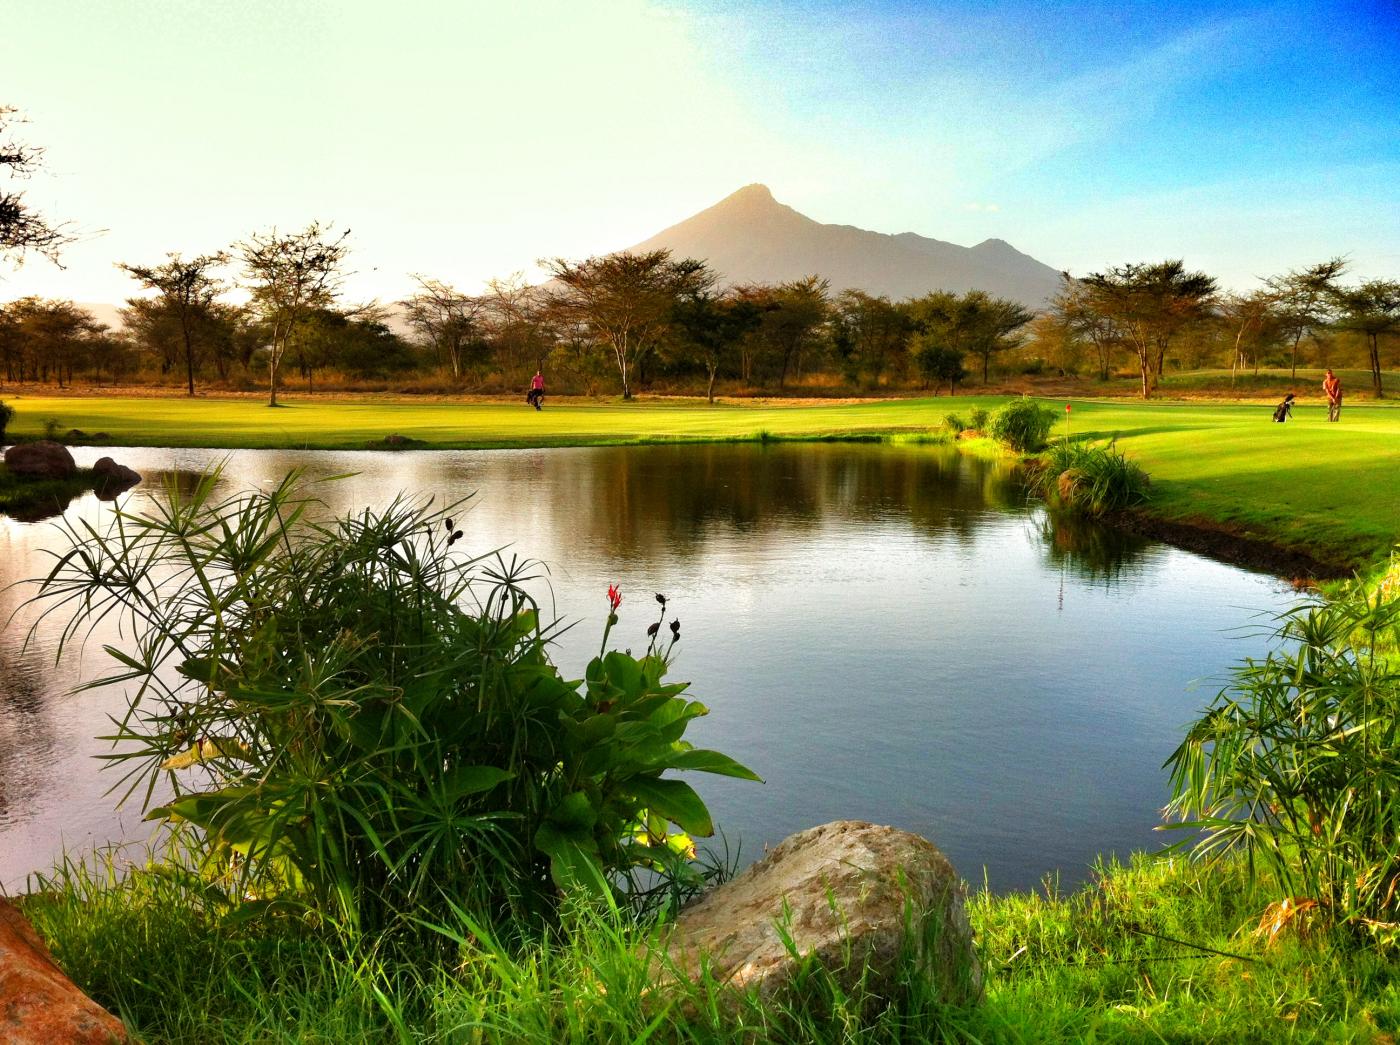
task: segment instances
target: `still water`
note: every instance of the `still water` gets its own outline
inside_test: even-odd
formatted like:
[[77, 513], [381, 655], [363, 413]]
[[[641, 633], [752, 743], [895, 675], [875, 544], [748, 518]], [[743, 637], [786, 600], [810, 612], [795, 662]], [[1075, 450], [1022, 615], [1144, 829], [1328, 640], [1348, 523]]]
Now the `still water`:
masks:
[[[108, 453], [148, 477], [119, 503], [138, 512], [161, 487], [160, 473], [189, 474], [223, 462], [226, 493], [274, 484], [292, 467], [314, 476], [355, 473], [320, 487], [329, 512], [384, 504], [400, 491], [449, 502], [473, 494], [461, 524], [467, 548], [537, 558], [549, 571], [541, 600], [577, 625], [561, 637], [556, 657], [567, 676], [579, 677], [602, 629], [609, 583], [624, 592], [615, 642], [642, 649], [658, 591], [669, 597], [684, 629], [672, 675], [712, 708], [687, 738], [733, 755], [765, 777], [764, 785], [698, 775], [693, 779], [745, 863], [793, 831], [843, 817], [892, 824], [933, 838], [968, 879], [1000, 889], [1032, 887], [1049, 873], [1068, 886], [1082, 878], [1096, 853], [1160, 847], [1164, 836], [1153, 831], [1167, 786], [1160, 765], [1233, 661], [1261, 652], [1260, 617], [1295, 601], [1286, 584], [1090, 524], [1059, 525], [1029, 504], [1013, 468], [941, 447], [790, 444], [456, 452], [358, 453], [133, 449], [75, 451], [81, 465]], [[106, 669], [103, 634], [55, 662], [55, 629], [43, 626], [27, 645], [26, 589], [10, 583], [39, 575], [64, 539], [51, 523], [0, 518], [0, 622], [20, 610], [0, 634], [0, 885], [14, 891], [63, 851], [150, 837], [135, 806], [117, 810], [106, 790], [118, 774], [99, 769], [109, 717], [125, 707], [122, 692], [69, 692]], [[104, 526], [114, 507], [87, 496], [68, 507], [67, 518]]]

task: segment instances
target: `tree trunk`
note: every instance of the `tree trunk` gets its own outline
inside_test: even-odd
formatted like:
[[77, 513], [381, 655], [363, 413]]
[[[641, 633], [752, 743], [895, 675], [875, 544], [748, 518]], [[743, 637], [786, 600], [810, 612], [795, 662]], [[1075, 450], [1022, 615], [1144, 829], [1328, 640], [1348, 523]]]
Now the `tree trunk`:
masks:
[[1374, 333], [1368, 333], [1370, 343], [1369, 350], [1373, 381], [1373, 387], [1377, 399], [1383, 398], [1383, 388], [1378, 346], [1378, 335]]
[[707, 389], [707, 394], [708, 404], [712, 406], [714, 403], [714, 388], [717, 371], [717, 366], [711, 368], [707, 368], [709, 377]]
[[192, 340], [187, 322], [182, 322], [182, 331], [184, 339], [185, 355], [187, 367], [187, 379], [188, 395], [195, 396]]
[[1298, 349], [1299, 343], [1301, 339], [1301, 328], [1294, 340], [1292, 348], [1292, 378], [1296, 380]]

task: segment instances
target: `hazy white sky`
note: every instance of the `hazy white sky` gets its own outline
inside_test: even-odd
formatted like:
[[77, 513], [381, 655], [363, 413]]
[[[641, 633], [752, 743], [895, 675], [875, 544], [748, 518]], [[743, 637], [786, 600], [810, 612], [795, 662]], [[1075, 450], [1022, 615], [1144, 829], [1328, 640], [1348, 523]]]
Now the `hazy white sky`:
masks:
[[38, 257], [0, 275], [0, 300], [32, 293], [118, 303], [136, 289], [114, 262], [158, 262], [166, 251], [208, 252], [270, 225], [291, 229], [317, 217], [353, 229], [352, 297], [400, 298], [417, 271], [473, 289], [549, 255], [579, 256], [625, 247], [757, 180], [815, 219], [971, 243], [997, 235], [1047, 263], [1081, 272], [1117, 262], [1180, 256], [1241, 286], [1254, 276], [1348, 252], [1358, 274], [1400, 276], [1400, 145], [1394, 4], [1106, 5], [866, 4], [612, 0], [432, 3], [428, 0], [0, 0], [9, 32], [0, 43], [0, 99], [28, 115], [22, 136], [47, 150], [47, 171], [23, 185], [42, 213], [72, 221], [83, 236], [58, 269]]

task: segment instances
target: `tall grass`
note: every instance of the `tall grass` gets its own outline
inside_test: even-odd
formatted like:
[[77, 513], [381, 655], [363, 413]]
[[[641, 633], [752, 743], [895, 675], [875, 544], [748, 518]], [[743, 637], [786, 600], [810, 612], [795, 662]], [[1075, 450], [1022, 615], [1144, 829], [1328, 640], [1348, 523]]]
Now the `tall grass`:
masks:
[[1058, 440], [1048, 448], [1032, 474], [1032, 488], [1052, 504], [1096, 514], [1134, 507], [1147, 501], [1150, 490], [1150, 479], [1141, 467], [1118, 451], [1113, 443], [1098, 445]]
[[987, 423], [987, 434], [1018, 453], [1034, 453], [1044, 447], [1048, 436], [1057, 419], [1057, 414], [1029, 397], [1023, 396], [1004, 404], [992, 412]]
[[1400, 1030], [1400, 969], [1389, 955], [1323, 932], [1271, 940], [1255, 930], [1259, 915], [1277, 886], [1265, 873], [1251, 878], [1242, 862], [1202, 863], [1138, 857], [1128, 865], [1104, 864], [1082, 890], [976, 895], [969, 906], [986, 973], [986, 998], [975, 1008], [938, 1006], [908, 963], [898, 990], [889, 995], [838, 991], [817, 967], [802, 970], [795, 990], [783, 1003], [730, 995], [715, 981], [652, 987], [641, 949], [653, 930], [614, 909], [580, 904], [564, 911], [566, 932], [519, 940], [458, 917], [443, 926], [459, 939], [447, 960], [431, 961], [388, 938], [350, 935], [293, 917], [238, 921], [203, 893], [197, 881], [156, 867], [117, 874], [110, 861], [70, 863], [43, 881], [23, 905], [65, 969], [147, 1043], [414, 1041], [497, 1043], [571, 1042], [780, 1043], [1263, 1041], [1381, 1041]]

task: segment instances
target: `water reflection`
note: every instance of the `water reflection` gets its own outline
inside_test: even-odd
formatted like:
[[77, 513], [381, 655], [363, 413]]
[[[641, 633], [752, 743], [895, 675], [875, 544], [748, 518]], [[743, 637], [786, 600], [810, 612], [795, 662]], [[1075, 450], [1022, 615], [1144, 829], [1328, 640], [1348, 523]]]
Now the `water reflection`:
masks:
[[[124, 502], [139, 512], [168, 481], [187, 497], [200, 472], [222, 463], [221, 494], [274, 485], [295, 467], [311, 478], [356, 473], [315, 487], [327, 515], [385, 503], [401, 491], [447, 503], [473, 495], [460, 519], [471, 550], [508, 547], [549, 567], [549, 588], [538, 593], [578, 626], [562, 635], [556, 657], [574, 678], [597, 646], [607, 584], [620, 583], [625, 596], [615, 641], [644, 646], [651, 591], [664, 591], [686, 627], [675, 671], [713, 711], [694, 728], [695, 742], [725, 750], [762, 773], [767, 784], [700, 779], [717, 819], [750, 859], [789, 832], [842, 816], [891, 823], [932, 836], [970, 878], [1026, 887], [1053, 870], [1073, 882], [1097, 852], [1150, 847], [1164, 786], [1159, 766], [1202, 699], [1189, 690], [1193, 678], [1220, 671], [1247, 651], [1227, 636], [1255, 611], [1281, 607], [1287, 593], [1272, 581], [1142, 540], [1030, 511], [1016, 469], [940, 447], [776, 444], [471, 452], [326, 453], [123, 450], [114, 455], [148, 477]], [[119, 692], [66, 696], [75, 682], [101, 672], [103, 632], [53, 670], [53, 631], [42, 628], [29, 652], [19, 647], [30, 616], [23, 610], [0, 636], [0, 880], [12, 888], [68, 845], [147, 836], [136, 809], [116, 815], [93, 757], [123, 702]], [[44, 551], [60, 544], [54, 526], [0, 519], [0, 587], [44, 569]], [[71, 507], [68, 518], [102, 526], [111, 508], [87, 497]]]
[[1048, 561], [1053, 567], [1067, 569], [1082, 579], [1110, 584], [1125, 580], [1150, 568], [1153, 560], [1152, 551], [1160, 546], [1142, 536], [1101, 525], [1086, 517], [1068, 512], [1039, 509], [1032, 515], [1043, 539]]

